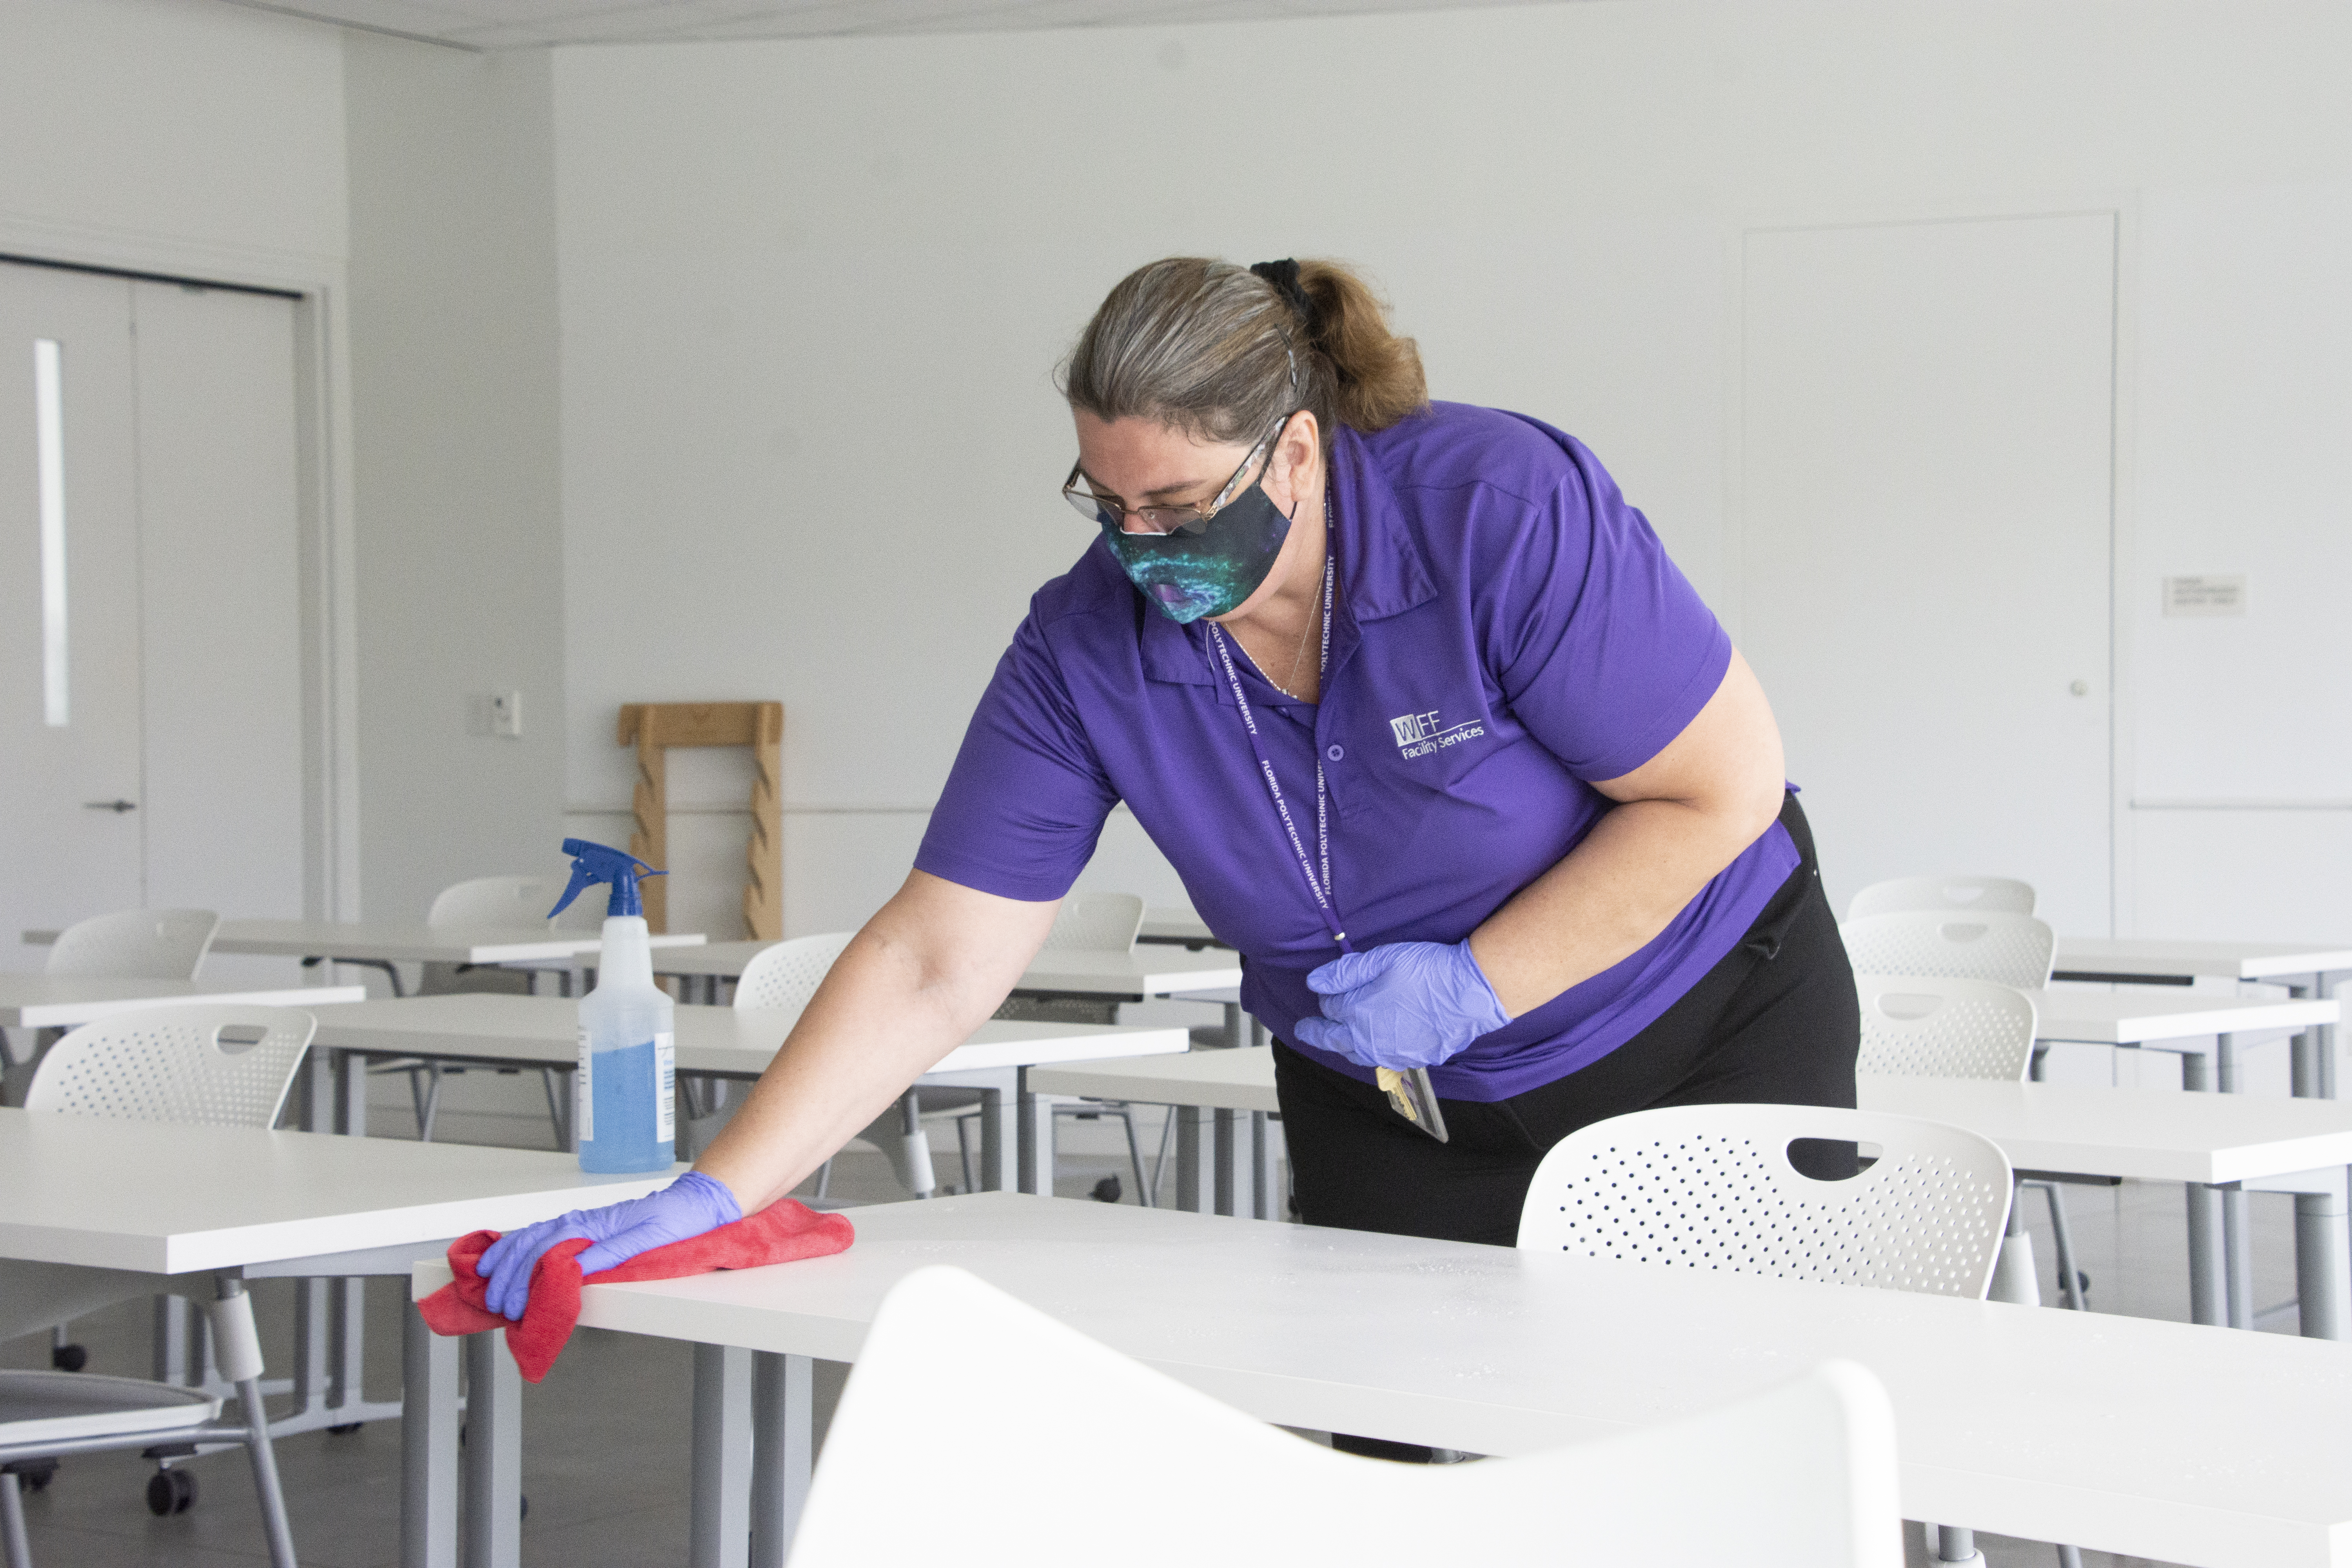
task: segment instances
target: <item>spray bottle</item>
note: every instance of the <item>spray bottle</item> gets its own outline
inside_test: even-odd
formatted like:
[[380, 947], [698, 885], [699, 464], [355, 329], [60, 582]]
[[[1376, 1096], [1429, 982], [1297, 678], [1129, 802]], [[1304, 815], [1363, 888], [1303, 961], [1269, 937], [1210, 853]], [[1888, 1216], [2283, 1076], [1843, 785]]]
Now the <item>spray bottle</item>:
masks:
[[644, 1173], [667, 1170], [674, 1161], [674, 1004], [652, 981], [648, 931], [637, 886], [640, 876], [663, 874], [624, 852], [581, 839], [565, 839], [562, 850], [574, 858], [570, 884], [549, 917], [560, 913], [586, 888], [600, 881], [612, 885], [595, 986], [580, 1002], [574, 1125], [580, 1166], [593, 1173]]

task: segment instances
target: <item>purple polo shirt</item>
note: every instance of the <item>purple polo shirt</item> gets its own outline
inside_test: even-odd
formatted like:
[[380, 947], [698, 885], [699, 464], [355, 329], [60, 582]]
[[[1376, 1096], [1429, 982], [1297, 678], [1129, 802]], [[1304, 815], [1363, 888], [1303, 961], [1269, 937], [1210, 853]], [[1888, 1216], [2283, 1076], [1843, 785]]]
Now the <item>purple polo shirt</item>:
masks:
[[[1286, 698], [1235, 655], [1268, 756], [1312, 853], [1318, 755], [1328, 780], [1333, 897], [1352, 945], [1459, 941], [1574, 847], [1612, 804], [1589, 784], [1633, 772], [1680, 733], [1717, 689], [1730, 660], [1729, 638], [1592, 455], [1573, 438], [1524, 416], [1441, 403], [1372, 437], [1341, 427], [1330, 444], [1339, 590], [1320, 704]], [[1285, 1040], [1319, 1005], [1305, 976], [1339, 953], [1280, 824], [1202, 622], [1181, 627], [1147, 605], [1098, 540], [1067, 574], [1041, 588], [974, 715], [915, 863], [924, 872], [1002, 897], [1039, 902], [1062, 897], [1089, 859], [1108, 811], [1123, 799], [1181, 878], [1200, 915], [1244, 957], [1244, 1005]], [[1549, 1083], [1633, 1037], [1730, 951], [1800, 859], [1777, 822], [1637, 953], [1475, 1042], [1431, 1075], [1441, 1097], [1491, 1102]], [[1308, 1049], [1338, 1070], [1369, 1081], [1370, 1069]]]

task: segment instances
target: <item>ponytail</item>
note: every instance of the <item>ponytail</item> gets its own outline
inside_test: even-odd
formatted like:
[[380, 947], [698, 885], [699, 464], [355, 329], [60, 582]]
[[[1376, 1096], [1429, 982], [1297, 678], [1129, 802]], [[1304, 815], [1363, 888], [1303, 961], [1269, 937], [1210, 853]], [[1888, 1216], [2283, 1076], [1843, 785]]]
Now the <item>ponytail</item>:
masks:
[[1339, 262], [1307, 259], [1298, 264], [1298, 282], [1313, 307], [1313, 342], [1318, 354], [1331, 367], [1336, 421], [1367, 434], [1384, 429], [1424, 407], [1429, 401], [1423, 370], [1414, 339], [1391, 332], [1384, 305], [1363, 279]]

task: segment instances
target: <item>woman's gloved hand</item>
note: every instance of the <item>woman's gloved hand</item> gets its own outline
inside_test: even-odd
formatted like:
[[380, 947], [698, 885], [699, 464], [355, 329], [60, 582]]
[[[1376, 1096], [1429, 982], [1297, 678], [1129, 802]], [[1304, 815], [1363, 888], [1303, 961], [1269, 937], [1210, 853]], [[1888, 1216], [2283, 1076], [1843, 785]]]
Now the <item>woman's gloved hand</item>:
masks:
[[596, 1209], [579, 1210], [503, 1235], [484, 1252], [477, 1267], [487, 1279], [486, 1306], [516, 1322], [523, 1317], [534, 1268], [544, 1253], [562, 1241], [583, 1237], [596, 1244], [579, 1254], [578, 1262], [583, 1276], [609, 1268], [656, 1247], [698, 1236], [742, 1218], [735, 1195], [724, 1184], [699, 1172], [689, 1172], [665, 1188], [643, 1197]]
[[1503, 1026], [1510, 1020], [1465, 941], [1459, 943], [1399, 942], [1346, 954], [1309, 973], [1307, 985], [1321, 995], [1322, 1017], [1301, 1019], [1295, 1031], [1300, 1043], [1338, 1054], [1363, 1066], [1403, 1070], [1437, 1065], [1454, 1056], [1479, 1037]]

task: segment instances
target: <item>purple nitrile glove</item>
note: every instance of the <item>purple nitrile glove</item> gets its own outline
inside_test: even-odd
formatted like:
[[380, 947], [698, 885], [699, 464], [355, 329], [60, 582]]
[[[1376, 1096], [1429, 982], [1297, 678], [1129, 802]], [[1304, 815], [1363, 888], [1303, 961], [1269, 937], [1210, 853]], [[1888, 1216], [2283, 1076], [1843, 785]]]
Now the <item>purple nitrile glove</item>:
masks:
[[1301, 1019], [1294, 1030], [1300, 1043], [1340, 1055], [1363, 1066], [1403, 1070], [1433, 1066], [1451, 1058], [1480, 1036], [1502, 1027], [1510, 1020], [1465, 941], [1457, 944], [1411, 942], [1387, 944], [1343, 956], [1311, 972], [1307, 985], [1321, 995], [1322, 1016]]
[[727, 1185], [699, 1172], [690, 1172], [666, 1187], [642, 1197], [601, 1208], [578, 1210], [505, 1234], [483, 1253], [477, 1269], [488, 1279], [485, 1299], [488, 1308], [517, 1322], [523, 1317], [532, 1274], [541, 1255], [562, 1241], [583, 1237], [596, 1243], [578, 1255], [583, 1276], [610, 1268], [655, 1247], [698, 1236], [742, 1218], [738, 1202]]

